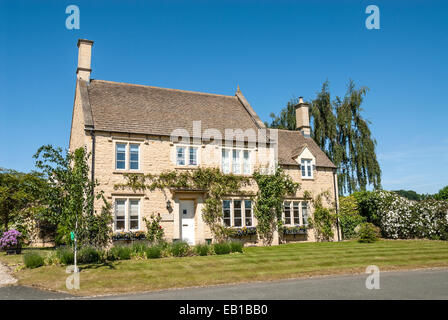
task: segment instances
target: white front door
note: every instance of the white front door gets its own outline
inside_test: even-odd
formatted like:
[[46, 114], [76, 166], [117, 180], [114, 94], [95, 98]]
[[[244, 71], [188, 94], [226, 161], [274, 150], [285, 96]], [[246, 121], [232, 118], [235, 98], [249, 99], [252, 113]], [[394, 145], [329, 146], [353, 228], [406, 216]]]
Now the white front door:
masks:
[[181, 199], [179, 208], [180, 208], [181, 235], [182, 240], [187, 242], [192, 245], [196, 244], [195, 243], [195, 235], [194, 212], [194, 200], [182, 200]]

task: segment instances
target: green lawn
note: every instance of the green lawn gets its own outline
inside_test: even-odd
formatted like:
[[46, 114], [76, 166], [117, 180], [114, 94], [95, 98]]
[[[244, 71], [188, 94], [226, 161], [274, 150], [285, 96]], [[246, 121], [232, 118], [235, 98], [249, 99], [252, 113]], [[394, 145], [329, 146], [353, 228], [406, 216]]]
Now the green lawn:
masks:
[[[269, 247], [255, 247], [245, 248], [243, 254], [234, 254], [218, 256], [175, 258], [167, 258], [152, 260], [132, 260], [115, 262], [108, 265], [89, 265], [82, 268], [80, 276], [81, 289], [70, 293], [85, 295], [145, 291], [177, 287], [198, 286], [240, 282], [294, 278], [316, 275], [343, 274], [364, 272], [367, 265], [376, 265], [382, 270], [389, 270], [434, 267], [448, 267], [448, 242], [423, 240], [385, 240], [370, 244], [365, 244], [352, 241], [348, 242], [306, 243], [284, 245]], [[25, 269], [18, 270], [15, 275], [19, 280], [19, 284], [32, 285], [55, 290], [68, 291], [65, 287], [66, 274], [65, 267], [55, 266], [46, 266], [31, 270]], [[3, 252], [0, 256], [0, 261], [12, 264], [20, 262], [21, 256], [6, 257]]]

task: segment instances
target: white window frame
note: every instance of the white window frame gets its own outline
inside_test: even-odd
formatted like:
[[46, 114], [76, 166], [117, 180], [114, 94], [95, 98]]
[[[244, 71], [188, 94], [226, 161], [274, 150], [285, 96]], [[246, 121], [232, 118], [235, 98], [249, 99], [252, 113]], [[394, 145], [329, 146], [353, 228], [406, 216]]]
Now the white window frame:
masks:
[[[223, 219], [223, 224], [228, 227], [237, 228], [250, 227], [254, 227], [253, 205], [253, 201], [251, 201], [252, 200], [245, 198], [247, 199], [223, 199], [222, 205]], [[234, 205], [234, 201], [241, 201], [241, 226], [235, 226]], [[224, 201], [230, 201], [230, 225], [226, 225], [224, 221]], [[245, 201], [249, 201], [251, 202], [250, 218], [251, 218], [251, 225], [249, 226], [246, 225], [246, 206]]]
[[[198, 167], [200, 164], [200, 146], [196, 145], [176, 144], [175, 147], [175, 163], [177, 167]], [[196, 164], [190, 164], [190, 150], [192, 149], [196, 149]], [[184, 152], [183, 156], [184, 164], [179, 164], [178, 161], [178, 148], [183, 148]]]
[[[305, 204], [307, 208], [307, 220], [309, 220], [309, 209], [310, 209], [307, 201], [296, 200], [290, 199], [292, 200], [288, 200], [284, 201], [283, 205], [283, 209], [282, 216], [284, 225], [289, 226], [305, 226], [309, 223], [305, 224], [304, 225], [303, 214], [303, 205]], [[295, 204], [299, 215], [299, 224], [296, 224], [294, 218], [294, 208]], [[290, 223], [286, 223], [286, 203], [289, 203], [289, 215]]]
[[[300, 165], [301, 175], [302, 179], [313, 179], [313, 161], [312, 159], [302, 158], [301, 161]], [[303, 171], [305, 171], [305, 175], [304, 176]]]
[[[140, 198], [126, 198], [118, 197], [114, 199], [114, 218], [113, 225], [114, 231], [122, 231], [126, 232], [131, 231], [139, 231], [141, 228], [141, 210], [142, 202]], [[116, 210], [116, 202], [119, 201], [125, 201], [124, 208], [125, 206], [124, 221], [124, 229], [117, 229]], [[131, 229], [130, 226], [130, 211], [131, 201], [138, 201], [138, 227], [136, 228]]]
[[[141, 171], [141, 161], [142, 155], [141, 157], [142, 152], [141, 143], [139, 142], [134, 142], [117, 140], [114, 144], [114, 170], [119, 171], [132, 171], [134, 172]], [[117, 145], [125, 145], [125, 167], [126, 168], [122, 169], [117, 168]], [[136, 169], [131, 169], [131, 165], [130, 148], [131, 145], [135, 145], [138, 146], [138, 168]]]
[[[232, 173], [236, 175], [251, 175], [253, 172], [252, 160], [253, 150], [245, 148], [237, 148], [221, 147], [221, 171], [226, 174]], [[234, 152], [238, 152], [238, 166], [239, 170], [234, 170], [235, 163], [234, 162]], [[223, 154], [226, 151], [228, 155], [226, 167], [228, 166], [228, 170], [225, 169]], [[248, 152], [248, 157], [246, 162], [244, 156], [245, 152]], [[246, 171], [247, 166], [249, 169], [247, 173], [247, 169]]]

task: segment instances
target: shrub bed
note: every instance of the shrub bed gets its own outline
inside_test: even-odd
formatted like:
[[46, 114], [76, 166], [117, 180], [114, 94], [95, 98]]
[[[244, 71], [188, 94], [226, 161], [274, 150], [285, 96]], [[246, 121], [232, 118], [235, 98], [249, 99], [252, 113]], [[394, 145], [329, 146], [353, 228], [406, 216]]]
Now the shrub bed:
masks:
[[181, 257], [189, 255], [191, 251], [188, 243], [181, 241], [177, 242], [175, 242], [171, 244], [170, 253], [175, 257]]
[[132, 251], [130, 247], [126, 246], [114, 246], [109, 250], [107, 255], [107, 259], [112, 261], [117, 260], [127, 260], [131, 259], [131, 257]]
[[358, 239], [359, 242], [368, 243], [372, 243], [378, 240], [380, 236], [380, 232], [379, 228], [374, 225], [375, 224], [365, 222], [365, 223], [360, 224], [357, 228]]
[[161, 258], [162, 256], [162, 247], [160, 246], [149, 246], [151, 247], [147, 247], [145, 252], [148, 259], [154, 259]]
[[231, 251], [231, 245], [228, 243], [225, 242], [221, 243], [215, 243], [213, 246], [215, 254], [220, 255], [225, 254], [229, 254]]
[[[156, 259], [164, 257], [183, 257], [196, 255], [199, 256], [205, 256], [215, 254], [219, 255], [233, 253], [243, 253], [243, 243], [239, 241], [216, 243], [212, 245], [206, 244], [199, 244], [193, 247], [182, 241], [171, 243], [163, 242], [156, 245], [149, 245], [143, 242], [134, 244], [129, 246], [121, 245], [114, 246], [107, 250], [103, 250], [88, 246], [82, 248], [78, 251], [77, 260], [78, 264], [90, 264], [101, 263], [107, 261], [111, 261], [135, 259]], [[44, 257], [35, 252], [29, 252], [23, 257], [26, 268], [36, 268], [45, 265], [72, 265], [74, 262], [74, 253], [72, 248], [68, 247], [60, 247], [55, 250], [50, 252]]]
[[39, 253], [35, 252], [27, 252], [23, 257], [24, 263], [27, 268], [36, 268], [44, 265], [44, 259]]
[[211, 251], [211, 249], [210, 245], [206, 244], [200, 244], [195, 246], [195, 250], [196, 254], [200, 256], [204, 256], [208, 255]]
[[98, 263], [103, 261], [102, 257], [103, 255], [101, 251], [96, 249], [92, 247], [84, 247], [79, 251], [79, 255], [77, 258], [78, 262], [82, 264], [94, 263]]
[[239, 241], [233, 241], [229, 243], [231, 252], [234, 253], [243, 253], [243, 243]]
[[66, 265], [70, 265], [74, 263], [74, 254], [72, 249], [70, 248], [65, 247], [61, 247], [57, 249], [57, 256], [61, 264]]

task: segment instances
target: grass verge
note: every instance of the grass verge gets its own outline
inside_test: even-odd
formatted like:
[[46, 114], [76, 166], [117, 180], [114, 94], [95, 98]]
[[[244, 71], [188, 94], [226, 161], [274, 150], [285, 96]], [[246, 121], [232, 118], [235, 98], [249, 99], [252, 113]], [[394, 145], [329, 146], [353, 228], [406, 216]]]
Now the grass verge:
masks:
[[[71, 294], [88, 295], [137, 292], [173, 288], [256, 281], [264, 281], [322, 275], [360, 273], [369, 265], [376, 265], [382, 270], [393, 270], [438, 267], [448, 267], [448, 242], [423, 240], [385, 240], [374, 243], [340, 242], [290, 244], [270, 247], [256, 247], [244, 248], [244, 253], [225, 255], [201, 256], [144, 260], [126, 260], [105, 264], [81, 265], [80, 282], [80, 290], [70, 291]], [[15, 274], [21, 284], [56, 290], [69, 292], [65, 287], [66, 276], [65, 267], [57, 266], [46, 266], [34, 269], [19, 269]], [[6, 256], [1, 252], [0, 261], [9, 264], [21, 265], [22, 256]]]

